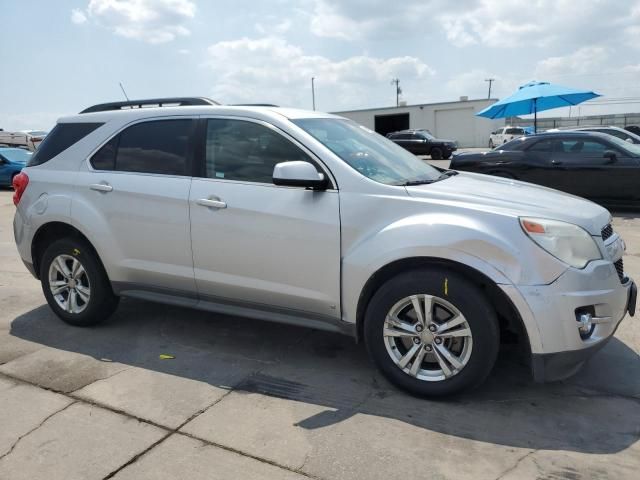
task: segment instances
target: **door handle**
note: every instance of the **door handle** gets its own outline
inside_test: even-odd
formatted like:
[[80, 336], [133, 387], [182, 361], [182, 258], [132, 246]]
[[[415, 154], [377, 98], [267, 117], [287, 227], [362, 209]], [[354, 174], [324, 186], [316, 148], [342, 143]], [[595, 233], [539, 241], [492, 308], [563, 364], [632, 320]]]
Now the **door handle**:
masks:
[[202, 206], [220, 209], [228, 208], [226, 202], [219, 200], [204, 198], [205, 199], [200, 199], [196, 201], [197, 204]]
[[114, 189], [111, 185], [104, 183], [99, 183], [97, 184], [90, 184], [89, 187], [92, 191], [93, 190], [101, 192], [106, 192], [104, 193], [110, 192]]

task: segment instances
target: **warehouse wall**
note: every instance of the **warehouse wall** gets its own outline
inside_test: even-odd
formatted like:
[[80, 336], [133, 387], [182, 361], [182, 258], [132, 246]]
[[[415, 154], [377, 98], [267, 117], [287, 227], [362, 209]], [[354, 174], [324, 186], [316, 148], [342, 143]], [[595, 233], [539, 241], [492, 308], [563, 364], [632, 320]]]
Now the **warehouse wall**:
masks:
[[490, 133], [504, 124], [504, 120], [491, 120], [474, 116], [477, 112], [497, 101], [484, 99], [431, 104], [415, 105], [408, 106], [339, 112], [337, 114], [351, 119], [371, 129], [375, 129], [375, 116], [382, 115], [409, 113], [410, 119], [409, 128], [425, 128], [431, 131], [436, 137], [458, 141], [460, 147], [487, 147]]

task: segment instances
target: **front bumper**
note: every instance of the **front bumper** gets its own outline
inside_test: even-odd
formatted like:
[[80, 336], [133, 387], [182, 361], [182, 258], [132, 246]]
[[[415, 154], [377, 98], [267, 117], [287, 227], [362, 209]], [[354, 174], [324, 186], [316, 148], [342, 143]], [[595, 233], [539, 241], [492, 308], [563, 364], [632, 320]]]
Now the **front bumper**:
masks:
[[[551, 284], [539, 286], [504, 286], [503, 289], [519, 311], [528, 334], [531, 348], [533, 377], [538, 381], [550, 381], [563, 379], [576, 373], [588, 358], [605, 345], [616, 330], [619, 324], [628, 312], [633, 313], [637, 289], [633, 281], [627, 276], [621, 281], [614, 266], [610, 261], [600, 260], [591, 263], [582, 270], [570, 268]], [[594, 325], [591, 335], [585, 339], [580, 336], [579, 324], [576, 318], [576, 311], [590, 307], [600, 323]]]

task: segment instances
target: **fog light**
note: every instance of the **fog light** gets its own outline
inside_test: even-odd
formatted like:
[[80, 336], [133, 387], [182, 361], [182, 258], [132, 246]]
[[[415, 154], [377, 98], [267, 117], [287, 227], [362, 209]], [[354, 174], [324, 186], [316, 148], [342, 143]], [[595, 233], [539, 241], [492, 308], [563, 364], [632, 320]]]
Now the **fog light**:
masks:
[[579, 324], [578, 328], [581, 338], [584, 339], [589, 338], [594, 328], [594, 325], [592, 321], [592, 314], [587, 312], [585, 313], [579, 313], [577, 316], [577, 320]]

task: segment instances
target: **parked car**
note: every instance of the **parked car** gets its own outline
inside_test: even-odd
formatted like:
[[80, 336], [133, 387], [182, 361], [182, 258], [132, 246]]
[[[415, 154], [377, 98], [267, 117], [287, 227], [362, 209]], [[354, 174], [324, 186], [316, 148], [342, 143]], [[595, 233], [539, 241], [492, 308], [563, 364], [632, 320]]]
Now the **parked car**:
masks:
[[506, 126], [502, 127], [491, 133], [489, 140], [488, 146], [492, 149], [496, 147], [504, 144], [516, 138], [523, 136], [527, 134], [527, 132], [524, 127], [518, 127]]
[[415, 155], [428, 155], [435, 160], [446, 159], [450, 158], [453, 152], [457, 150], [456, 141], [439, 139], [435, 137], [426, 129], [413, 129], [395, 132], [387, 134], [387, 138]]
[[7, 187], [12, 185], [13, 179], [25, 166], [32, 154], [24, 149], [0, 147], [0, 187]]
[[[124, 108], [146, 104], [141, 100], [94, 106], [75, 116], [62, 118], [14, 181], [14, 233], [18, 250], [28, 270], [40, 281], [49, 306], [64, 322], [85, 327], [109, 318], [123, 296], [346, 333], [364, 342], [373, 360], [387, 379], [415, 394], [435, 396], [450, 394], [479, 385], [492, 370], [502, 339], [517, 338], [537, 380], [554, 380], [570, 376], [611, 337], [626, 313], [635, 314], [636, 286], [623, 269], [624, 241], [612, 230], [610, 213], [594, 203], [553, 190], [497, 178], [434, 168], [380, 135], [345, 118], [317, 112], [270, 107], [217, 106], [204, 99], [172, 99], [177, 106], [154, 108]], [[235, 320], [238, 331], [252, 325]]]
[[624, 128], [624, 129], [636, 135], [640, 136], [640, 126], [636, 125], [630, 125], [625, 127]]
[[592, 200], [605, 205], [616, 206], [640, 206], [640, 146], [626, 142], [610, 135], [593, 132], [561, 131], [520, 138], [506, 144], [495, 150], [479, 154], [471, 153], [455, 155], [450, 167], [456, 170], [481, 173], [521, 180], [557, 189]]
[[25, 148], [31, 151], [35, 151], [47, 134], [45, 131], [33, 131], [0, 131], [0, 145], [1, 145]]
[[635, 144], [640, 144], [640, 136], [621, 128], [613, 126], [585, 126], [583, 127], [575, 127], [559, 129], [551, 129], [547, 132], [570, 131], [577, 131], [596, 132], [611, 135], [627, 142]]

